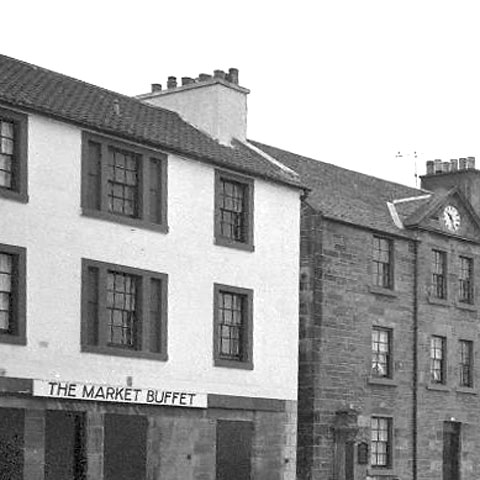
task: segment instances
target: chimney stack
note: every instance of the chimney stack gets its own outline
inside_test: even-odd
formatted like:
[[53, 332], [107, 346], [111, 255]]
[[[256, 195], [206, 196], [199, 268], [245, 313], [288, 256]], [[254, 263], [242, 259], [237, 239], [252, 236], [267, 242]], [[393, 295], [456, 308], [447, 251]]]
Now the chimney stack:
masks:
[[226, 79], [226, 73], [222, 70], [214, 70], [214, 78], [216, 78], [224, 80]]
[[228, 72], [220, 69], [214, 70], [213, 74], [201, 73], [195, 78], [186, 76], [178, 77], [182, 85], [177, 84], [177, 77], [169, 75], [166, 89], [162, 91], [160, 84], [152, 84], [152, 92], [136, 97], [148, 103], [175, 111], [192, 124], [210, 135], [222, 144], [232, 146], [232, 138], [245, 142], [247, 138], [247, 95], [250, 91], [238, 85], [239, 71], [235, 68], [229, 68]]
[[198, 79], [200, 82], [204, 82], [209, 80], [212, 79], [212, 75], [203, 73], [200, 73]]
[[175, 76], [169, 76], [167, 82], [167, 87], [168, 89], [172, 89], [177, 88], [177, 80]]
[[232, 83], [238, 85], [239, 81], [239, 70], [235, 68], [230, 68], [227, 76], [227, 80]]
[[475, 170], [475, 157], [464, 157], [457, 159], [453, 159], [443, 162], [439, 159], [426, 161], [426, 175], [421, 177], [421, 187], [426, 190], [429, 190], [436, 193], [444, 193], [456, 187], [462, 191], [462, 192], [469, 201], [476, 212], [480, 215], [480, 170]]
[[193, 78], [189, 77], [182, 77], [182, 86], [189, 85], [195, 83], [195, 80]]

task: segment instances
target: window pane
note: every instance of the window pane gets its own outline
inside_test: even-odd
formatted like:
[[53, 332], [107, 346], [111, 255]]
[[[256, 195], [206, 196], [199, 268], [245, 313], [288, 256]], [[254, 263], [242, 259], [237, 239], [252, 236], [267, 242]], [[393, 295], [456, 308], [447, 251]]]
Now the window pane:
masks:
[[11, 327], [12, 303], [12, 299], [13, 291], [12, 286], [13, 264], [13, 258], [11, 254], [0, 253], [0, 330], [5, 331], [9, 331]]
[[221, 235], [233, 240], [241, 242], [246, 242], [246, 222], [247, 218], [246, 205], [246, 186], [238, 183], [226, 180], [221, 180], [220, 193], [220, 229]]
[[431, 338], [430, 351], [430, 361], [431, 381], [434, 383], [445, 383], [445, 345], [446, 341], [444, 337], [434, 336]]
[[245, 326], [244, 296], [227, 292], [219, 292], [219, 311], [220, 355], [224, 358], [239, 360], [243, 360], [243, 338]]
[[107, 194], [109, 211], [131, 217], [138, 217], [138, 200], [139, 188], [138, 181], [139, 155], [129, 152], [121, 151], [115, 148], [109, 148], [108, 171], [108, 185]]
[[392, 284], [391, 271], [392, 271], [391, 256], [391, 241], [387, 239], [377, 237], [373, 237], [373, 281], [374, 285], [384, 288], [391, 288]]
[[379, 377], [391, 377], [390, 366], [390, 337], [391, 333], [390, 330], [378, 327], [374, 327], [372, 331], [372, 375]]
[[392, 439], [391, 438], [391, 419], [382, 417], [372, 417], [371, 422], [371, 466], [378, 467], [387, 467], [391, 466], [391, 460], [390, 456]]
[[13, 139], [14, 137], [14, 125], [13, 123], [8, 121], [4, 120], [0, 121], [0, 136], [3, 138], [8, 138]]
[[460, 357], [459, 359], [460, 385], [466, 387], [472, 387], [473, 385], [473, 342], [469, 341], [461, 340], [459, 342]]
[[442, 299], [446, 299], [446, 253], [438, 250], [432, 250], [432, 295], [437, 298]]
[[473, 266], [473, 260], [470, 258], [460, 257], [459, 280], [459, 301], [467, 303], [473, 303], [473, 284], [472, 280]]
[[14, 147], [14, 143], [12, 139], [8, 138], [3, 138], [3, 136], [0, 140], [0, 151], [2, 154], [13, 155]]
[[108, 325], [107, 340], [111, 345], [132, 348], [137, 347], [136, 342], [137, 319], [136, 308], [136, 300], [137, 290], [136, 286], [137, 278], [131, 275], [126, 274], [119, 272], [107, 271], [107, 309]]

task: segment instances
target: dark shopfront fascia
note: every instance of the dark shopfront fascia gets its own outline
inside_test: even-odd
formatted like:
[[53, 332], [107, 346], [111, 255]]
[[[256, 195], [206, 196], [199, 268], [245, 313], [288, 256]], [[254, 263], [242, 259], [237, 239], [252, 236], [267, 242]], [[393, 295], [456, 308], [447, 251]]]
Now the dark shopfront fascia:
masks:
[[[285, 458], [284, 441], [289, 415], [286, 411], [288, 402], [282, 400], [207, 394], [205, 408], [178, 407], [72, 399], [47, 398], [34, 395], [33, 380], [1, 377], [0, 385], [0, 479], [19, 480], [150, 480], [160, 478], [209, 478], [219, 480], [242, 480], [246, 478], [262, 478], [262, 465], [282, 470], [291, 459]], [[272, 447], [267, 452], [262, 446], [267, 438]]]

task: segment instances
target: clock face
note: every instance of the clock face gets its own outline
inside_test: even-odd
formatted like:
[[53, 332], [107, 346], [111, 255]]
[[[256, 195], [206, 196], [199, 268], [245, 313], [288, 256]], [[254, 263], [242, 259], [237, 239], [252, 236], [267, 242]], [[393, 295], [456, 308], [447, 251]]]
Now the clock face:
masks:
[[443, 220], [446, 227], [449, 231], [453, 232], [457, 232], [460, 227], [461, 219], [459, 211], [455, 207], [451, 205], [447, 205], [443, 212]]

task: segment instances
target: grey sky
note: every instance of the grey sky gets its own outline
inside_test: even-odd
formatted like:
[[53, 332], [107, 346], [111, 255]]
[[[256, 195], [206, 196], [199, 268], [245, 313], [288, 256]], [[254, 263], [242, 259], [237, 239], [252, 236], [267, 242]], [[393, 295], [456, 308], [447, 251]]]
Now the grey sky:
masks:
[[[426, 159], [480, 155], [479, 119], [480, 103], [480, 70], [477, 66], [480, 42], [479, 7], [475, 1], [409, 0], [256, 1], [246, 0], [239, 2], [207, 0], [113, 2], [85, 0], [81, 2], [16, 0], [2, 4], [2, 53], [129, 95], [147, 92], [153, 82], [165, 84], [168, 75], [196, 77], [199, 73], [212, 73], [214, 69], [240, 68], [240, 85], [249, 88], [249, 137], [292, 151], [391, 180], [414, 185], [414, 151], [418, 152], [418, 172], [423, 173]], [[397, 160], [394, 155], [400, 150], [404, 156]]]

